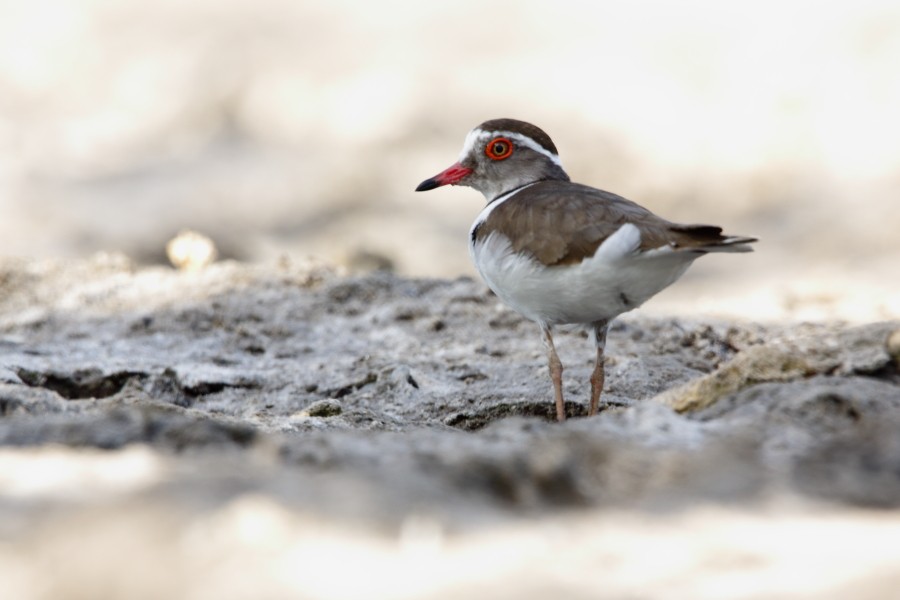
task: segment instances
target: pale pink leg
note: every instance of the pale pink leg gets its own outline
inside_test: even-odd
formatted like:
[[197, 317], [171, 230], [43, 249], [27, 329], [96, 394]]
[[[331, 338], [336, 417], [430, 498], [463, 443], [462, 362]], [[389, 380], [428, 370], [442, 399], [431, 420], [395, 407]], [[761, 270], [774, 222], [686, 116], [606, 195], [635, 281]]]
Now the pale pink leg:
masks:
[[591, 388], [591, 398], [588, 416], [592, 416], [597, 414], [599, 407], [599, 401], [603, 388], [605, 379], [604, 356], [608, 326], [608, 321], [600, 321], [593, 324], [597, 350], [596, 360], [594, 369], [590, 378]]
[[566, 419], [565, 407], [562, 389], [562, 378], [563, 366], [556, 352], [549, 326], [542, 326], [544, 341], [548, 351], [549, 365], [550, 374], [554, 389], [557, 417], [558, 422]]

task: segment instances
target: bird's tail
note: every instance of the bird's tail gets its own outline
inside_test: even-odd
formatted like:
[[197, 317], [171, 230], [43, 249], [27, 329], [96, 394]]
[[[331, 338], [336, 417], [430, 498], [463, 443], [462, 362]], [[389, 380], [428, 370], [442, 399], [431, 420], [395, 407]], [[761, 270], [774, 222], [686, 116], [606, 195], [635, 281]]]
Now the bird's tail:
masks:
[[752, 252], [750, 245], [758, 240], [752, 237], [742, 236], [731, 236], [723, 235], [721, 227], [706, 225], [673, 225], [671, 230], [680, 234], [677, 245], [687, 250], [706, 252]]

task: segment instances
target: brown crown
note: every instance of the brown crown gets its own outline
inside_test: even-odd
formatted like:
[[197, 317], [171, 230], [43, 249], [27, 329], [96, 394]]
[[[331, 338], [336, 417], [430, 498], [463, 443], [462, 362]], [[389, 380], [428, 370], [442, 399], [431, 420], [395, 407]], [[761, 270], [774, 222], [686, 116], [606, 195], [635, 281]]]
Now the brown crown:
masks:
[[545, 149], [557, 155], [559, 154], [551, 138], [540, 128], [527, 122], [506, 118], [485, 121], [478, 128], [484, 131], [505, 131], [522, 134], [530, 138]]

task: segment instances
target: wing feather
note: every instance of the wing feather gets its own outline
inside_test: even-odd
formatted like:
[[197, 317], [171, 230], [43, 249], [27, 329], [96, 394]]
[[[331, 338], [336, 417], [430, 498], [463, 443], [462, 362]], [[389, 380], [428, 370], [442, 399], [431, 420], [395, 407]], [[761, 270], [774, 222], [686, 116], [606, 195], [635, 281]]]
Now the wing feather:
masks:
[[[476, 231], [479, 238], [495, 231], [504, 235], [511, 240], [514, 252], [528, 252], [546, 266], [576, 264], [593, 255], [599, 246], [625, 223], [632, 223], [640, 229], [641, 237], [638, 252], [667, 247], [698, 252], [713, 251], [737, 244], [747, 244], [757, 240], [750, 238], [724, 236], [720, 227], [705, 225], [681, 225], [665, 220], [639, 205], [613, 193], [565, 181], [544, 181], [525, 188], [491, 211], [487, 219]], [[742, 246], [745, 251], [750, 247]]]

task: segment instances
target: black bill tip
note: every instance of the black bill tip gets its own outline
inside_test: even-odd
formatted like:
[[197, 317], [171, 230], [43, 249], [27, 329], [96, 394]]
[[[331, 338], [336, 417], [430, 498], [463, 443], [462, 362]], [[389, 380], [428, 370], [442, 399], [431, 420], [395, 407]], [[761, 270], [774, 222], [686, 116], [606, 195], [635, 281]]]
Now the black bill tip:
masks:
[[418, 192], [431, 190], [441, 186], [441, 184], [435, 178], [431, 178], [426, 180], [419, 184], [415, 191]]

